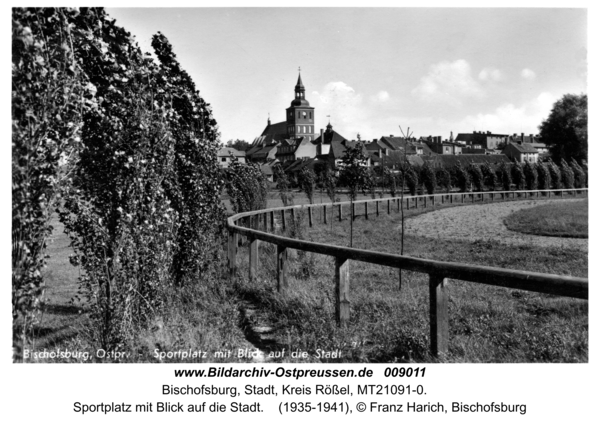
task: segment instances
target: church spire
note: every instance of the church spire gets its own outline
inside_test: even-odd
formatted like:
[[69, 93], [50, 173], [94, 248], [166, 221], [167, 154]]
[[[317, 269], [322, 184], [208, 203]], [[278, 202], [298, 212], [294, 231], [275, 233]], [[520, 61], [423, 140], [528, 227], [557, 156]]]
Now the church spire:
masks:
[[300, 98], [304, 98], [305, 87], [304, 86], [301, 77], [300, 70], [300, 66], [299, 68], [299, 72], [298, 79], [297, 83], [295, 87], [296, 96], [298, 99], [298, 94], [302, 93], [301, 94]]

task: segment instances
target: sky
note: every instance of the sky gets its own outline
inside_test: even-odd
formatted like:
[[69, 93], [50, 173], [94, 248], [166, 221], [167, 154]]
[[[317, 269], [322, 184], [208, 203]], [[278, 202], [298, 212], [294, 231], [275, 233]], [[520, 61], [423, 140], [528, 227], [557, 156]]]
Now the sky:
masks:
[[299, 66], [306, 89], [306, 98], [315, 109], [315, 131], [324, 128], [330, 119], [335, 130], [347, 138], [367, 140], [389, 135], [401, 135], [399, 125], [406, 134], [408, 126], [415, 136], [441, 135], [444, 139], [461, 132], [486, 131], [505, 134], [538, 132], [538, 126], [547, 116], [554, 102], [565, 93], [587, 93], [587, 10], [582, 8], [515, 8], [493, 9], [458, 8], [107, 8], [108, 13], [135, 36], [142, 50], [151, 52], [151, 35], [159, 31], [167, 36], [182, 66], [192, 77], [203, 98], [212, 105], [223, 143], [231, 139], [251, 141], [262, 133], [269, 115], [273, 123], [285, 120], [285, 110], [293, 99]]

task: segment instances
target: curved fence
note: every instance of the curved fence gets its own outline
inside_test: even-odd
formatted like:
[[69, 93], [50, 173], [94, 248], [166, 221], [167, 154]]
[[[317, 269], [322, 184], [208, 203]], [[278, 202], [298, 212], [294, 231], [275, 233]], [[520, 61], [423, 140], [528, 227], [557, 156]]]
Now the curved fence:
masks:
[[258, 264], [258, 246], [259, 240], [277, 245], [277, 290], [284, 293], [288, 288], [288, 248], [335, 257], [335, 275], [332, 287], [335, 291], [336, 311], [335, 315], [338, 325], [346, 325], [350, 315], [350, 260], [359, 261], [422, 273], [429, 274], [431, 352], [435, 357], [447, 353], [449, 340], [447, 279], [451, 279], [588, 300], [588, 279], [583, 278], [514, 270], [459, 263], [445, 262], [326, 244], [290, 238], [269, 232], [279, 226], [282, 230], [286, 229], [287, 215], [294, 220], [297, 209], [307, 210], [309, 227], [314, 225], [313, 209], [323, 208], [322, 223], [326, 224], [328, 212], [333, 216], [333, 209], [337, 209], [337, 217], [341, 222], [344, 208], [349, 209], [350, 218], [357, 216], [356, 207], [364, 207], [364, 218], [369, 219], [369, 205], [376, 216], [385, 212], [389, 214], [403, 206], [407, 208], [435, 208], [436, 203], [459, 203], [483, 201], [487, 197], [490, 201], [537, 198], [541, 196], [556, 198], [587, 196], [588, 189], [560, 189], [562, 190], [497, 191], [470, 193], [449, 193], [374, 199], [324, 204], [311, 204], [267, 209], [236, 214], [227, 219], [228, 236], [228, 258], [231, 279], [235, 279], [237, 272], [237, 253], [240, 235], [249, 239], [249, 278], [255, 277]]

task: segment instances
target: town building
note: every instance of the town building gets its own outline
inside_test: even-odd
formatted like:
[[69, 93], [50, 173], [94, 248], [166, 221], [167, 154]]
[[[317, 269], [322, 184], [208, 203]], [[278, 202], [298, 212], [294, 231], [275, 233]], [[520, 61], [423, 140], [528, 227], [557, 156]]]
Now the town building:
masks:
[[453, 155], [462, 154], [463, 145], [458, 143], [446, 140], [442, 140], [442, 136], [429, 136], [427, 137], [421, 137], [420, 141], [424, 142], [431, 150], [433, 152], [437, 154], [448, 154]]
[[225, 147], [218, 150], [217, 155], [218, 164], [223, 168], [228, 168], [232, 161], [232, 156], [236, 158], [240, 163], [246, 163], [246, 156], [245, 152], [234, 149], [234, 148]]
[[300, 158], [311, 158], [321, 154], [322, 148], [315, 139], [314, 121], [315, 123], [314, 109], [309, 103], [305, 96], [305, 89], [300, 73], [294, 91], [294, 98], [286, 111], [286, 120], [278, 123], [271, 123], [270, 116], [267, 121], [267, 125], [260, 136], [256, 137], [246, 155], [249, 161], [264, 163], [277, 161], [281, 163], [292, 162]]
[[509, 142], [506, 146], [502, 151], [502, 154], [507, 156], [511, 160], [515, 160], [521, 163], [527, 163], [525, 162], [536, 163], [539, 159], [539, 153], [537, 149], [533, 147], [530, 143], [518, 142]]
[[460, 133], [456, 136], [455, 141], [470, 148], [476, 148], [490, 150], [496, 150], [503, 147], [509, 141], [509, 135], [505, 134], [494, 134], [489, 131], [484, 132], [482, 131], [473, 131], [473, 133]]

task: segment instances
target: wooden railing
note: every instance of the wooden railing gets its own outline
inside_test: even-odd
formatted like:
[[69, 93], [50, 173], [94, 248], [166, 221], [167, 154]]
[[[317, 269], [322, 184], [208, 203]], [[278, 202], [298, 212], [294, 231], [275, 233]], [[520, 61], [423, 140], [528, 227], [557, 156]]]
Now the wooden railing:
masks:
[[[230, 275], [232, 279], [236, 279], [239, 236], [246, 236], [249, 241], [249, 278], [256, 277], [258, 262], [258, 241], [268, 242], [277, 245], [277, 290], [284, 293], [288, 287], [288, 267], [287, 250], [293, 249], [336, 257], [334, 281], [337, 325], [346, 325], [350, 315], [350, 281], [349, 259], [406, 270], [429, 274], [431, 351], [434, 356], [446, 354], [448, 350], [448, 297], [447, 279], [452, 279], [588, 300], [588, 280], [583, 278], [497, 268], [467, 264], [444, 262], [319, 243], [291, 238], [267, 232], [270, 228], [274, 231], [276, 223], [275, 215], [280, 213], [280, 226], [283, 231], [286, 227], [286, 212], [293, 220], [298, 209], [307, 209], [309, 227], [314, 225], [313, 208], [323, 208], [323, 223], [327, 223], [327, 208], [338, 208], [338, 220], [342, 220], [342, 208], [351, 206], [350, 215], [352, 219], [357, 215], [355, 209], [364, 203], [364, 217], [368, 219], [368, 205], [374, 203], [377, 217], [382, 211], [380, 205], [387, 203], [387, 214], [391, 213], [393, 206], [399, 210], [401, 197], [322, 204], [299, 205], [240, 213], [228, 218], [227, 225], [229, 233], [228, 252]], [[448, 202], [483, 201], [486, 196], [493, 202], [498, 196], [500, 200], [515, 199], [519, 196], [523, 199], [545, 195], [549, 198], [583, 195], [587, 196], [587, 189], [562, 189], [560, 190], [504, 191], [468, 193], [449, 193], [413, 196], [405, 196], [406, 208], [425, 207], [435, 207], [436, 200], [440, 203]], [[235, 224], [242, 221], [252, 221], [247, 227]], [[254, 229], [261, 226], [265, 230]]]

